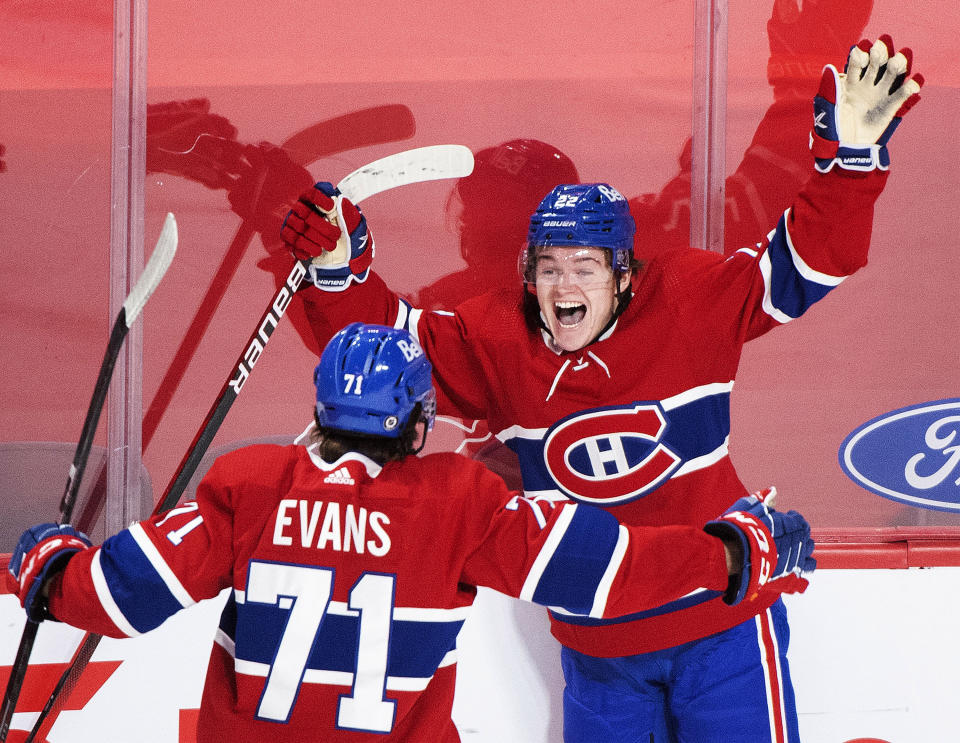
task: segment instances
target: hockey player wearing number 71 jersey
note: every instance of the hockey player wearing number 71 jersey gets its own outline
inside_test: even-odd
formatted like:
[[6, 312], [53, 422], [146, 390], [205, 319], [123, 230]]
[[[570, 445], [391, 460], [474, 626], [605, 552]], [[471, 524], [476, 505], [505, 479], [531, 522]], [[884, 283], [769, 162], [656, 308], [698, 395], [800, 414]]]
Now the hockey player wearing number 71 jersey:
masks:
[[434, 421], [435, 397], [430, 364], [407, 331], [356, 323], [339, 332], [326, 347], [316, 371], [316, 426], [310, 446], [251, 446], [221, 456], [201, 482], [195, 500], [128, 528], [96, 548], [69, 526], [43, 524], [24, 532], [11, 560], [10, 577], [30, 617], [50, 617], [115, 638], [148, 633], [177, 611], [230, 589], [210, 657], [198, 724], [198, 743], [221, 741], [397, 741], [451, 743], [460, 740], [451, 716], [455, 679], [457, 638], [479, 586], [589, 616], [603, 617], [643, 610], [703, 587], [721, 592], [735, 606], [761, 590], [792, 590], [799, 573], [812, 569], [810, 528], [800, 514], [775, 512], [757, 498], [745, 498], [705, 527], [624, 527], [603, 510], [571, 503], [551, 505], [522, 497], [478, 463], [454, 453], [417, 456]]

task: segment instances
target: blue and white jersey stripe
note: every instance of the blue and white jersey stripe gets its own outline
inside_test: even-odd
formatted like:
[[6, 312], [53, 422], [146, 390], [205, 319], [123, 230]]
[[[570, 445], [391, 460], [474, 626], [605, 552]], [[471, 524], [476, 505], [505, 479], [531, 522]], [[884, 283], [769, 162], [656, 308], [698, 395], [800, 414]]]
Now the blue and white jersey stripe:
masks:
[[768, 235], [769, 244], [759, 260], [758, 265], [763, 278], [765, 290], [762, 305], [764, 312], [780, 323], [786, 323], [800, 316], [811, 306], [844, 280], [846, 276], [834, 276], [817, 271], [806, 264], [794, 248], [787, 226], [788, 210], [779, 220], [777, 228]]
[[[456, 662], [456, 638], [470, 612], [470, 606], [450, 609], [394, 607], [390, 624], [387, 666], [387, 688], [395, 690], [423, 690], [437, 669]], [[282, 604], [247, 602], [244, 590], [234, 589], [223, 612], [216, 641], [234, 657], [237, 673], [267, 677], [288, 622], [291, 608]], [[329, 601], [307, 659], [303, 683], [352, 685], [357, 661], [357, 642], [362, 611], [350, 608], [346, 602]]]
[[567, 611], [559, 607], [549, 607], [550, 612], [566, 624], [585, 626], [604, 626], [621, 624], [668, 614], [692, 607], [714, 599], [722, 595], [720, 591], [704, 589], [698, 589], [683, 597], [650, 610], [611, 618], [602, 618], [596, 614], [584, 615]]
[[582, 508], [574, 504], [564, 504], [560, 514], [526, 578], [519, 598], [549, 606], [562, 605], [565, 610], [600, 617], [604, 612], [610, 587], [623, 559], [629, 542], [628, 533], [608, 512], [591, 508]]
[[92, 577], [102, 607], [117, 627], [128, 636], [136, 636], [155, 628], [172, 615], [184, 608], [193, 605], [195, 601], [164, 560], [139, 523], [134, 525], [127, 530], [119, 533], [105, 542], [96, 555], [91, 565]]

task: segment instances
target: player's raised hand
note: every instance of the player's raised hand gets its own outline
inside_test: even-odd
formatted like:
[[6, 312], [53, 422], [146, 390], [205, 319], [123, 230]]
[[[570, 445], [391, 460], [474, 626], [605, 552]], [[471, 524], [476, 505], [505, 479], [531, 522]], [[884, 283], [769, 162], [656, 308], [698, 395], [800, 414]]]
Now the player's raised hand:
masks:
[[808, 583], [807, 575], [815, 570], [816, 562], [812, 556], [815, 545], [810, 536], [810, 526], [797, 511], [777, 512], [770, 505], [777, 494], [775, 488], [769, 488], [737, 500], [721, 517], [705, 525], [706, 532], [739, 545], [743, 559], [740, 573], [732, 577], [723, 601], [733, 605], [745, 599], [753, 599], [765, 585], [783, 593], [804, 592]]
[[8, 579], [12, 592], [18, 596], [30, 619], [37, 622], [49, 617], [43, 598], [43, 589], [48, 580], [65, 567], [67, 562], [78, 552], [92, 546], [88, 538], [68, 524], [45, 523], [27, 529], [21, 536], [11, 556]]
[[298, 259], [311, 261], [308, 271], [313, 284], [324, 291], [343, 291], [353, 281], [362, 282], [366, 279], [374, 253], [374, 241], [367, 228], [366, 220], [359, 208], [328, 182], [320, 182], [302, 195], [288, 213], [281, 230], [281, 237]]
[[920, 74], [911, 75], [912, 53], [908, 47], [896, 52], [891, 37], [886, 34], [873, 43], [862, 41], [850, 51], [844, 73], [839, 73], [833, 65], [825, 65], [818, 94], [814, 100], [814, 127], [811, 133], [811, 149], [815, 157], [817, 170], [827, 172], [835, 165], [846, 170], [865, 171], [877, 169], [886, 170], [889, 166], [887, 143], [903, 117], [919, 100], [919, 92], [924, 80]]

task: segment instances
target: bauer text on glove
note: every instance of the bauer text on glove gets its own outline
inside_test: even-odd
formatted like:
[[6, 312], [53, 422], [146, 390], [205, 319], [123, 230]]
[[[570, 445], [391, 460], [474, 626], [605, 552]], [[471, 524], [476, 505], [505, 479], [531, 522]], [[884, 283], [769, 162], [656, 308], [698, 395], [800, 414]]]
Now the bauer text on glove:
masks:
[[354, 281], [361, 283], [366, 280], [374, 254], [374, 241], [367, 228], [366, 221], [360, 209], [328, 182], [320, 182], [302, 195], [287, 215], [281, 230], [281, 237], [298, 260], [309, 261], [308, 274], [314, 285], [321, 290], [335, 292], [343, 291]]
[[911, 75], [912, 53], [908, 47], [896, 52], [891, 38], [885, 35], [875, 42], [862, 41], [850, 50], [844, 73], [839, 73], [832, 64], [824, 68], [819, 91], [814, 100], [814, 125], [810, 135], [810, 145], [818, 172], [827, 172], [836, 165], [842, 169], [856, 171], [887, 170], [890, 163], [887, 143], [903, 117], [919, 100], [919, 91], [924, 81], [921, 75]]

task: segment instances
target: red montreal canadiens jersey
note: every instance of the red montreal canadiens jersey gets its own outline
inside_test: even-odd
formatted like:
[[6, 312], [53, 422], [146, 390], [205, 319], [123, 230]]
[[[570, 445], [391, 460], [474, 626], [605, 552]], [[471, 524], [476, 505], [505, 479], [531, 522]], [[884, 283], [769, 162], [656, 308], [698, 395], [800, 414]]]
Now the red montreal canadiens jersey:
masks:
[[269, 741], [273, 743], [329, 741], [459, 741], [451, 719], [458, 634], [480, 586], [595, 618], [644, 610], [703, 586], [720, 590], [728, 584], [722, 542], [697, 528], [625, 528], [604, 510], [568, 503], [546, 504], [507, 490], [502, 480], [475, 461], [448, 452], [379, 465], [355, 453], [328, 464], [307, 447], [257, 445], [219, 457], [198, 488], [197, 499], [134, 526], [75, 556], [51, 587], [50, 610], [63, 622], [113, 637], [134, 636], [154, 628], [185, 607], [229, 590], [211, 653], [198, 723], [198, 741]]
[[[743, 343], [797, 317], [866, 262], [875, 200], [885, 184], [886, 173], [852, 174], [837, 170], [813, 175], [775, 227], [758, 245], [726, 256], [690, 248], [656, 254], [634, 280], [634, 298], [612, 328], [588, 347], [573, 353], [554, 353], [539, 332], [525, 326], [518, 291], [499, 290], [464, 302], [453, 313], [421, 312], [390, 292], [377, 275], [339, 295], [308, 288], [300, 293], [321, 346], [342, 325], [357, 320], [403, 326], [415, 334], [433, 364], [441, 414], [485, 420], [493, 434], [517, 455], [526, 496], [539, 499], [567, 498], [604, 507], [625, 525], [704, 525], [746, 492], [728, 456], [731, 393]], [[725, 606], [715, 592], [700, 591], [654, 610], [611, 620], [578, 616], [562, 609], [551, 609], [552, 633], [565, 645], [586, 654], [613, 657], [657, 650], [703, 637], [742, 622], [777, 599], [771, 592], [736, 607]]]

